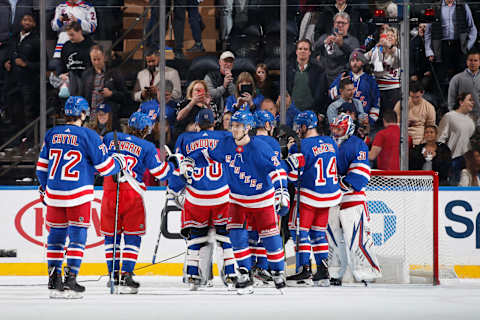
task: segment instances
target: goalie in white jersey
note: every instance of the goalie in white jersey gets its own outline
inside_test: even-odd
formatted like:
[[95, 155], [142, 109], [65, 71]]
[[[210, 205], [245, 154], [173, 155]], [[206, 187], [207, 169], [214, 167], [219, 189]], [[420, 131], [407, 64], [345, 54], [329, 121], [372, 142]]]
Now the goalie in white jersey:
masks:
[[343, 277], [349, 265], [356, 281], [365, 282], [372, 281], [377, 278], [381, 277], [380, 269], [376, 258], [372, 236], [370, 230], [370, 219], [364, 190], [370, 179], [370, 167], [368, 159], [368, 148], [363, 140], [354, 135], [355, 125], [349, 115], [343, 113], [337, 116], [332, 126], [332, 134], [339, 147], [337, 158], [337, 164], [340, 188], [344, 192], [340, 207], [335, 207], [330, 210], [328, 225], [329, 256], [328, 260], [331, 285], [341, 285]]

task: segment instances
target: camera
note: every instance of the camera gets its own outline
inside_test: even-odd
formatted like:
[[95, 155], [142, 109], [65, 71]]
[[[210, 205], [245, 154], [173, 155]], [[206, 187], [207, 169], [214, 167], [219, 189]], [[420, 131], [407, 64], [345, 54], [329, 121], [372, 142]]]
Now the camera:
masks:
[[244, 85], [240, 85], [240, 87], [239, 94], [242, 95], [244, 93], [249, 93], [251, 96], [253, 93], [253, 88], [252, 84], [242, 84]]
[[69, 16], [65, 13], [61, 13], [63, 14], [61, 15], [64, 20], [69, 20]]

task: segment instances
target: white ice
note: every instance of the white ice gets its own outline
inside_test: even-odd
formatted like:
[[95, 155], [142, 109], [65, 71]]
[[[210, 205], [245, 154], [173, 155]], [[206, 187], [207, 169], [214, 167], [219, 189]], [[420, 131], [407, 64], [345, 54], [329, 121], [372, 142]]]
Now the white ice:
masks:
[[[245, 320], [262, 319], [266, 320], [289, 319], [301, 320], [320, 319], [405, 319], [446, 319], [450, 320], [463, 319], [480, 319], [480, 280], [456, 280], [451, 283], [438, 286], [389, 285], [351, 286], [323, 288], [285, 288], [285, 295], [281, 295], [275, 288], [256, 288], [254, 295], [239, 296], [234, 292], [230, 292], [216, 279], [215, 286], [191, 293], [178, 277], [137, 276], [136, 279], [142, 284], [138, 295], [111, 295], [105, 285], [107, 280], [104, 276], [100, 281], [82, 283], [87, 287], [85, 297], [79, 300], [53, 300], [48, 298], [47, 281], [46, 277], [0, 277], [0, 320], [23, 319], [35, 320], [39, 319], [92, 320], [119, 319], [140, 320], [148, 319], [165, 320], [241, 319]], [[97, 279], [99, 277], [80, 277], [80, 280]], [[45, 284], [40, 286], [20, 286], [29, 284]]]

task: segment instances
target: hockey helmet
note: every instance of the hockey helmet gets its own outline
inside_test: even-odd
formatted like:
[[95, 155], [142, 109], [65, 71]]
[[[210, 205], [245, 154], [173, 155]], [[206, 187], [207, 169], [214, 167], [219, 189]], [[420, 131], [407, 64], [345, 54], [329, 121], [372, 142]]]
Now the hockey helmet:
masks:
[[150, 119], [150, 120], [154, 121], [158, 118], [160, 111], [159, 103], [156, 100], [152, 99], [153, 100], [149, 100], [142, 103], [137, 111], [146, 114]]
[[84, 111], [86, 115], [89, 115], [89, 107], [88, 103], [86, 99], [80, 96], [70, 96], [67, 100], [65, 104], [64, 111], [66, 116], [80, 116]]
[[245, 128], [247, 128], [247, 126], [251, 126], [249, 127], [253, 128], [255, 123], [253, 116], [250, 112], [245, 110], [241, 110], [234, 113], [231, 118], [231, 123], [233, 123], [235, 122], [244, 124]]
[[313, 111], [308, 110], [297, 114], [294, 120], [294, 130], [297, 131], [302, 125], [306, 125], [307, 129], [311, 129], [316, 128], [318, 123], [318, 119], [316, 115]]
[[340, 128], [342, 129], [342, 133], [336, 134], [333, 129], [332, 131], [332, 135], [338, 143], [339, 142], [340, 142], [347, 139], [354, 134], [355, 129], [355, 125], [350, 115], [343, 113], [341, 113], [336, 117], [334, 121], [331, 125], [332, 129], [335, 128]]
[[266, 110], [259, 110], [255, 112], [254, 116], [255, 124], [256, 128], [264, 128], [268, 121], [273, 128], [275, 125], [275, 119], [272, 113]]
[[141, 112], [134, 112], [130, 117], [128, 122], [128, 126], [134, 129], [139, 130], [144, 130], [144, 129], [152, 126], [152, 121], [148, 115]]
[[204, 123], [208, 123], [213, 124], [214, 122], [214, 116], [213, 111], [207, 108], [203, 108], [203, 109], [199, 111], [195, 119], [195, 123], [197, 124]]

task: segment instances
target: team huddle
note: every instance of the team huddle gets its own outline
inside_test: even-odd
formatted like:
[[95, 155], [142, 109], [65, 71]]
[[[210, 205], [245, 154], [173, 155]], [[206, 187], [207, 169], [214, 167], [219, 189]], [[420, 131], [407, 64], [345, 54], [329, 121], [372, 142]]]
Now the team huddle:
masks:
[[[89, 113], [88, 103], [82, 97], [70, 97], [65, 104], [66, 125], [54, 127], [47, 132], [37, 165], [41, 197], [47, 208], [46, 224], [51, 229], [47, 241], [47, 254], [50, 298], [81, 298], [86, 288], [78, 283], [77, 278], [85, 248], [95, 174], [105, 175], [101, 214], [101, 231], [105, 238], [105, 256], [110, 276], [109, 287], [124, 293], [137, 293], [140, 284], [132, 278], [145, 228], [145, 208], [142, 197], [146, 189], [143, 178], [147, 170], [158, 180], [168, 180], [168, 192], [182, 208], [181, 231], [187, 246], [183, 278], [193, 291], [206, 284], [211, 277], [212, 233], [216, 242], [219, 271], [226, 286], [240, 294], [253, 293], [255, 285], [271, 284], [281, 291], [287, 286], [318, 286], [341, 285], [345, 272], [350, 269], [356, 281], [369, 282], [381, 276], [369, 227], [370, 222], [364, 189], [370, 178], [368, 148], [363, 140], [354, 135], [355, 125], [348, 114], [339, 114], [332, 126], [332, 137], [319, 135], [317, 131], [317, 116], [311, 111], [302, 112], [295, 117], [294, 128], [299, 139], [288, 139], [288, 157], [282, 160], [279, 142], [271, 136], [275, 125], [275, 118], [267, 111], [238, 111], [231, 117], [231, 131], [214, 131], [214, 115], [209, 109], [202, 109], [195, 118], [197, 132], [184, 132], [177, 140], [174, 154], [170, 154], [166, 161], [161, 161], [154, 144], [145, 140], [153, 124], [147, 113], [135, 112], [130, 116], [127, 133], [108, 133], [103, 139], [92, 130], [81, 126]], [[290, 235], [296, 247], [296, 274], [286, 277], [283, 239], [280, 235], [280, 218], [288, 215]], [[316, 267], [314, 274], [310, 258], [313, 251]], [[67, 259], [62, 280], [62, 266], [65, 254]], [[250, 135], [253, 128], [257, 135]], [[124, 246], [120, 248], [122, 236]], [[67, 236], [69, 241], [65, 250]]]

